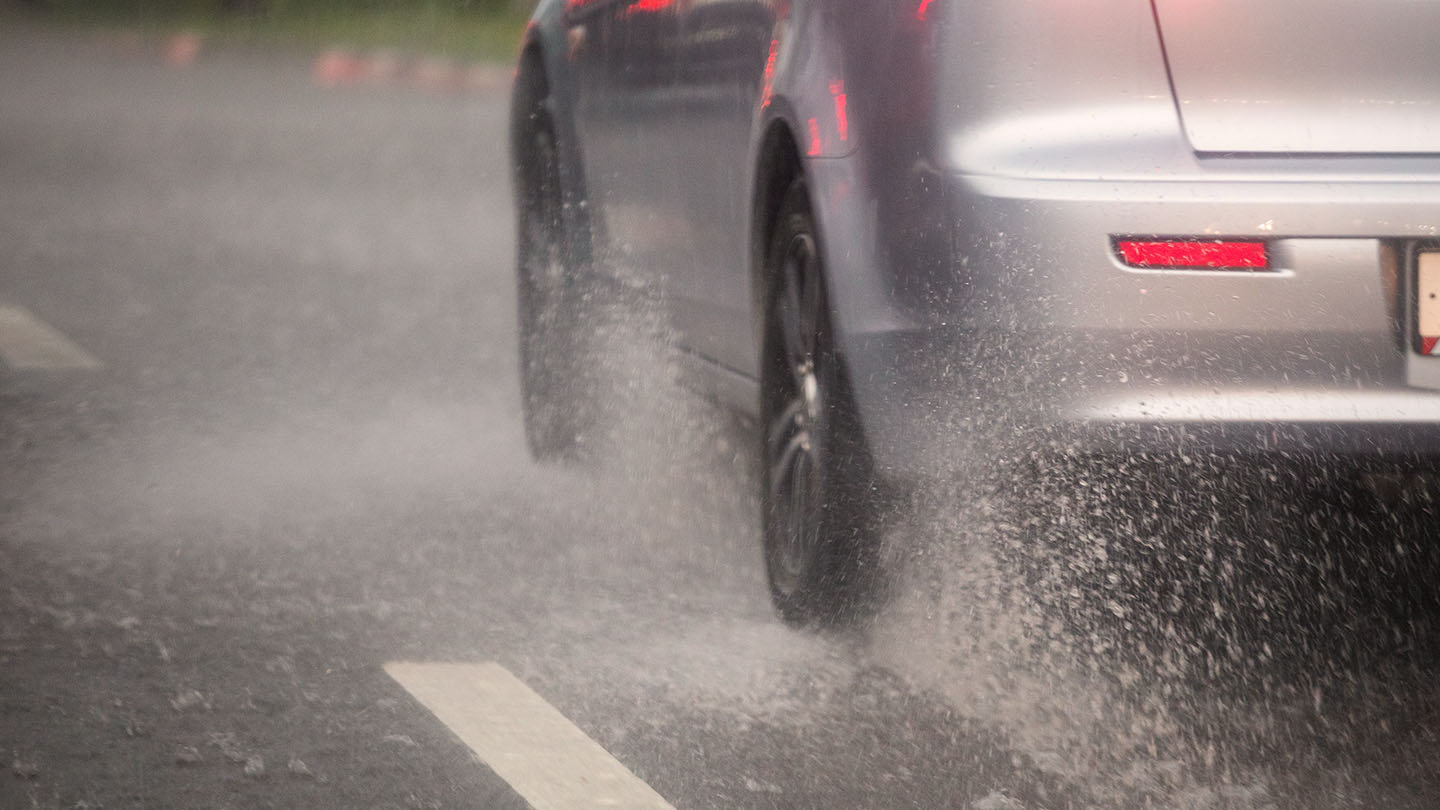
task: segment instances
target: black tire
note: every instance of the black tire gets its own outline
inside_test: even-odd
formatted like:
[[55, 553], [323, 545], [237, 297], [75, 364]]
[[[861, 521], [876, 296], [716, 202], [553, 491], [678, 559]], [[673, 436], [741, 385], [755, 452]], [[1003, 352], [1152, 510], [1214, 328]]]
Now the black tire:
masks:
[[517, 219], [517, 271], [520, 381], [525, 437], [532, 456], [539, 461], [571, 461], [578, 456], [589, 424], [585, 379], [581, 274], [587, 259], [583, 234], [574, 214], [575, 196], [566, 192], [557, 135], [545, 80], [534, 62], [527, 62], [518, 76], [513, 97], [512, 129]]
[[762, 515], [765, 561], [772, 600], [781, 617], [790, 624], [832, 626], [854, 623], [872, 610], [878, 578], [870, 510], [871, 466], [834, 339], [819, 245], [805, 182], [796, 180], [780, 206], [766, 258], [767, 291], [761, 373]]

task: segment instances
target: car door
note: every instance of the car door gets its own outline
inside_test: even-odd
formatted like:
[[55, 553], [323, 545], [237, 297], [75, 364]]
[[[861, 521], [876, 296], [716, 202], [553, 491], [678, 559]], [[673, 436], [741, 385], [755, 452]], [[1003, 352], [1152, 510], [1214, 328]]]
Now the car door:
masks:
[[693, 352], [729, 368], [752, 376], [756, 374], [748, 285], [749, 143], [775, 18], [773, 4], [767, 0], [684, 0], [678, 87], [684, 110], [673, 123], [682, 183], [677, 201], [694, 227], [690, 236], [694, 246], [677, 268], [673, 296], [684, 341]]
[[575, 109], [592, 217], [602, 236], [600, 260], [612, 273], [627, 274], [639, 271], [667, 276], [679, 244], [683, 242], [683, 230], [672, 201], [678, 192], [677, 158], [665, 125], [672, 115], [667, 107], [674, 95], [680, 22], [674, 0], [586, 0], [571, 7], [568, 29], [569, 56], [580, 83]]

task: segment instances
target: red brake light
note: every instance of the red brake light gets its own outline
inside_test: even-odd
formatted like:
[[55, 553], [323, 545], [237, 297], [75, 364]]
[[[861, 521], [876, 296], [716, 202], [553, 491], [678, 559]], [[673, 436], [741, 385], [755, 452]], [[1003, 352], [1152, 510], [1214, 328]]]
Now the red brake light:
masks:
[[1268, 255], [1266, 243], [1261, 241], [1177, 240], [1140, 240], [1120, 239], [1115, 242], [1117, 252], [1128, 266], [1140, 268], [1184, 269], [1268, 269]]
[[623, 15], [627, 17], [635, 14], [646, 13], [657, 13], [665, 10], [673, 4], [675, 0], [635, 0], [626, 7]]

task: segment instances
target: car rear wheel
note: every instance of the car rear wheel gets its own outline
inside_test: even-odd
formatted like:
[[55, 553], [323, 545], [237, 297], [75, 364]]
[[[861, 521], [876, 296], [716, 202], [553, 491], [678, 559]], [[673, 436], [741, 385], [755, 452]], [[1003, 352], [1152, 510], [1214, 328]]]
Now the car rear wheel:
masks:
[[567, 199], [562, 182], [561, 159], [543, 77], [536, 70], [526, 70], [517, 79], [514, 101], [514, 158], [516, 167], [517, 225], [517, 272], [520, 376], [525, 436], [532, 456], [541, 461], [567, 460], [577, 457], [587, 423], [581, 324], [582, 318], [578, 271], [583, 263], [581, 244], [566, 211]]
[[867, 515], [869, 464], [834, 341], [818, 239], [805, 184], [797, 180], [790, 188], [779, 211], [766, 259], [769, 287], [765, 317], [761, 391], [763, 541], [771, 597], [782, 618], [793, 624], [841, 624], [865, 614], [875, 581], [875, 562]]

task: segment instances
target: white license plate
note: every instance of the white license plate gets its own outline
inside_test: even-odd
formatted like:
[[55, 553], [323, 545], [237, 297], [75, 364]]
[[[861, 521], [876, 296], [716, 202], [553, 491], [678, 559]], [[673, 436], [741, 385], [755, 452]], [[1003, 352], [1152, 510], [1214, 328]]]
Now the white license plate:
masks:
[[1421, 353], [1428, 355], [1440, 355], [1440, 252], [1419, 253], [1416, 288], [1417, 299], [1417, 329], [1420, 340]]

